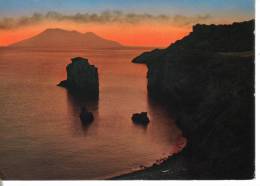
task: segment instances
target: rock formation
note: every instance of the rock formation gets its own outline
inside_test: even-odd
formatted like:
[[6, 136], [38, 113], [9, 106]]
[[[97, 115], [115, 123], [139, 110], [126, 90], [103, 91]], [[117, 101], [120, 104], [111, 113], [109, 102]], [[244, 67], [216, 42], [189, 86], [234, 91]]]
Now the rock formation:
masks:
[[84, 95], [91, 98], [98, 98], [99, 92], [99, 85], [98, 72], [97, 68], [93, 65], [90, 65], [87, 59], [79, 57], [75, 57], [77, 58], [72, 58], [72, 63], [68, 64], [66, 68], [67, 72], [67, 79], [63, 81], [61, 81], [58, 85], [66, 88], [72, 93]]
[[89, 123], [93, 122], [94, 118], [93, 114], [90, 112], [84, 107], [81, 109], [80, 118], [82, 122], [82, 124], [91, 124]]
[[132, 119], [132, 120], [134, 123], [147, 125], [150, 121], [147, 115], [147, 112], [140, 112], [142, 113], [137, 113], [133, 114]]
[[188, 139], [188, 144], [185, 151], [185, 155], [188, 160], [189, 171], [192, 179], [249, 179], [254, 177], [254, 20], [245, 22], [228, 25], [197, 25], [193, 27], [193, 32], [187, 36], [171, 45], [168, 48], [144, 53], [133, 60], [134, 63], [143, 63], [147, 64], [148, 70], [148, 91], [151, 97], [158, 99], [168, 105], [171, 112], [175, 115], [178, 125]]
[[235, 52], [252, 51], [254, 48], [254, 20], [238, 23], [234, 23], [230, 25], [200, 25], [200, 24], [193, 26], [193, 31], [188, 35], [182, 39], [175, 42], [165, 49], [156, 49], [150, 52], [145, 52], [141, 55], [132, 60], [135, 63], [144, 63], [148, 64], [156, 62], [175, 62], [181, 59], [182, 61], [183, 57], [178, 54], [182, 53], [189, 54], [188, 50], [193, 51], [199, 51], [199, 53], [203, 53], [216, 52]]

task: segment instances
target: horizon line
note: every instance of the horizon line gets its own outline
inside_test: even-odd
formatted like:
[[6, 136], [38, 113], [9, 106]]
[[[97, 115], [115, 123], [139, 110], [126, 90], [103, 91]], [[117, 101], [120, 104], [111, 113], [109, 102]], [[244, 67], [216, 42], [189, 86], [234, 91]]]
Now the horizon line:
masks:
[[[33, 35], [28, 37], [11, 43], [6, 45], [0, 45], [0, 48], [11, 48], [11, 47], [11, 45], [27, 40], [39, 35], [45, 32], [45, 31], [52, 30], [59, 30], [69, 32], [75, 32], [83, 35], [89, 33], [93, 34], [100, 38], [112, 41], [119, 43], [119, 44], [123, 46], [117, 48], [162, 48], [166, 47], [172, 43], [171, 41], [167, 46], [163, 45], [151, 46], [137, 45], [128, 45], [112, 39], [101, 36], [92, 31], [82, 32], [78, 30], [74, 29], [66, 29], [59, 27], [50, 27], [48, 28], [42, 29], [41, 31]], [[29, 47], [12, 47], [13, 48], [31, 48]]]

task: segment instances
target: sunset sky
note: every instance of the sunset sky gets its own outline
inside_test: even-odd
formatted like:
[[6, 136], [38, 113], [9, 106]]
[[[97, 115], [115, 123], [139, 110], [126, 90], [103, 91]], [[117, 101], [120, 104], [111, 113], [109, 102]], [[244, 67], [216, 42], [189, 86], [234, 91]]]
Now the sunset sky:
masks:
[[71, 30], [76, 30], [82, 32], [93, 32], [105, 38], [117, 41], [125, 45], [146, 46], [166, 46], [190, 32], [193, 24], [200, 23], [204, 23], [209, 24], [213, 23], [218, 24], [231, 23], [235, 21], [242, 21], [254, 18], [254, 0], [94, 0], [96, 1], [85, 0], [0, 0], [0, 46], [5, 46], [18, 41], [28, 38], [39, 33], [48, 28], [61, 28]]

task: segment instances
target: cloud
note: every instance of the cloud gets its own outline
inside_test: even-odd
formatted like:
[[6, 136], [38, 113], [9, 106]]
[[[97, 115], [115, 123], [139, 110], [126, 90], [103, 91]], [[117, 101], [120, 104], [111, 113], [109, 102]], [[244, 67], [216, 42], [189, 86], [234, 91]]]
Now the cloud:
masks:
[[161, 15], [144, 14], [134, 13], [126, 13], [119, 11], [106, 11], [99, 13], [77, 13], [72, 15], [68, 15], [53, 11], [43, 14], [39, 13], [35, 13], [31, 16], [25, 16], [16, 18], [8, 17], [0, 18], [0, 30], [7, 30], [12, 29], [29, 26], [41, 23], [45, 21], [61, 22], [68, 21], [82, 24], [91, 23], [105, 24], [108, 23], [119, 23], [138, 24], [148, 22], [155, 22], [182, 26], [194, 24], [201, 22], [205, 22], [211, 18], [211, 16], [207, 14], [205, 15], [185, 16], [181, 15], [175, 15], [173, 16], [161, 14]]

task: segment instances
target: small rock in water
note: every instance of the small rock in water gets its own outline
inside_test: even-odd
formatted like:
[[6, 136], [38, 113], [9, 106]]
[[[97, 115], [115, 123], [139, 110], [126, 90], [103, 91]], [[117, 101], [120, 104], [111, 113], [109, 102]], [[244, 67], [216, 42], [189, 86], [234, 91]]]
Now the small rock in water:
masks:
[[89, 123], [93, 122], [94, 118], [93, 114], [91, 112], [87, 111], [88, 110], [84, 107], [81, 109], [80, 118], [83, 124], [91, 124]]
[[143, 112], [139, 113], [134, 113], [132, 116], [132, 120], [134, 123], [141, 124], [148, 124], [150, 121], [147, 115], [147, 112]]

